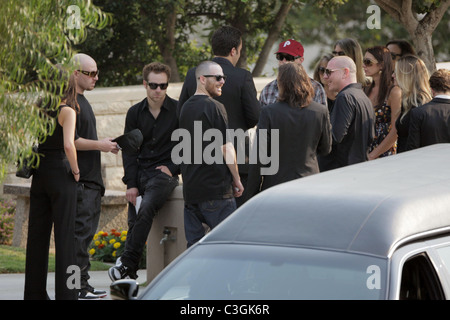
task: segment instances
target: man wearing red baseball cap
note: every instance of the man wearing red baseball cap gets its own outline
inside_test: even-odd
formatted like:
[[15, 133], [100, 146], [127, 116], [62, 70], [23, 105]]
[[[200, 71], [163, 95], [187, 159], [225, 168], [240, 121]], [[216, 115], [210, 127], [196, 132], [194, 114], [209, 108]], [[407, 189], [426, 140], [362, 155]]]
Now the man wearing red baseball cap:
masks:
[[[304, 50], [303, 45], [299, 42], [293, 39], [289, 39], [280, 43], [278, 51], [275, 54], [280, 66], [284, 64], [293, 62], [295, 63], [302, 64], [304, 60]], [[277, 80], [275, 79], [264, 87], [260, 95], [260, 100], [261, 106], [272, 104], [277, 102], [278, 96], [278, 89]], [[327, 102], [326, 95], [324, 89], [320, 83], [311, 78], [310, 79], [311, 83], [314, 89], [315, 93], [313, 100], [323, 105], [327, 106]]]

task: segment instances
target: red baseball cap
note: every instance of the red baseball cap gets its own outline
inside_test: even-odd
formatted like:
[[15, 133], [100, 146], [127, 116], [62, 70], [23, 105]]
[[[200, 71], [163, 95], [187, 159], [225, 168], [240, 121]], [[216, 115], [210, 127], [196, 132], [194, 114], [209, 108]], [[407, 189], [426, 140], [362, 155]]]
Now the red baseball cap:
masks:
[[296, 57], [298, 56], [303, 57], [304, 51], [304, 49], [301, 43], [295, 40], [291, 39], [280, 43], [279, 46], [279, 50], [275, 53], [285, 53], [293, 56]]

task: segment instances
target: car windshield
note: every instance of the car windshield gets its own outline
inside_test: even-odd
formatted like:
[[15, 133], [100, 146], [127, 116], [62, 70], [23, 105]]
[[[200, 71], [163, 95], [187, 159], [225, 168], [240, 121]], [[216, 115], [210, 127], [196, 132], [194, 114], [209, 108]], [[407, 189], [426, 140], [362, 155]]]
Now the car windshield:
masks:
[[387, 273], [386, 260], [369, 256], [330, 251], [288, 247], [244, 245], [215, 244], [197, 246], [175, 264], [167, 268], [159, 279], [153, 282], [140, 298], [150, 300], [163, 299], [226, 300], [259, 299], [281, 300], [318, 299], [322, 300], [333, 299], [381, 299], [385, 298]]

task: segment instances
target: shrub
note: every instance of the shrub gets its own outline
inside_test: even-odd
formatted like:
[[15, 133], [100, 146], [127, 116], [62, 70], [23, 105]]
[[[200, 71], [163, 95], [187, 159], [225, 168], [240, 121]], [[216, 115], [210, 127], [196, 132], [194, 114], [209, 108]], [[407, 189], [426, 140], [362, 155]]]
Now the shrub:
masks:
[[11, 245], [12, 241], [14, 226], [15, 204], [11, 200], [7, 201], [0, 199], [0, 244]]

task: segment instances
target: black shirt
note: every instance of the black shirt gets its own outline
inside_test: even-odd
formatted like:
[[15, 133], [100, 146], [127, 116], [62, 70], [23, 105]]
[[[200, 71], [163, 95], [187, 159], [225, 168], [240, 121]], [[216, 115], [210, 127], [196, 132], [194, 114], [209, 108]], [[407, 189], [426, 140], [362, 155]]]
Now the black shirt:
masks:
[[320, 171], [324, 171], [341, 167], [369, 160], [368, 155], [369, 147], [374, 137], [374, 130], [375, 116], [373, 110], [372, 103], [362, 89], [361, 83], [353, 83], [348, 85], [340, 91], [336, 97], [330, 116], [332, 128], [333, 144], [331, 153], [327, 156], [323, 156], [319, 158]]
[[58, 111], [52, 111], [47, 113], [48, 116], [55, 118], [56, 124], [55, 128], [52, 134], [47, 136], [44, 142], [39, 145], [39, 152], [57, 151], [64, 152], [64, 144], [63, 127], [59, 123], [57, 118], [60, 112], [63, 107], [71, 107], [67, 105], [60, 105]]
[[[101, 173], [101, 152], [98, 150], [77, 150], [77, 155], [80, 172], [80, 178], [79, 183], [82, 183], [91, 188], [97, 189], [101, 189], [103, 196], [105, 190]], [[96, 119], [92, 107], [84, 95], [78, 93], [77, 99], [80, 109], [80, 113], [77, 114], [76, 127], [75, 140], [82, 138], [92, 140], [98, 140], [96, 125]]]
[[[227, 142], [226, 132], [228, 125], [227, 115], [223, 104], [206, 95], [194, 95], [185, 102], [181, 111], [179, 122], [180, 128], [187, 130], [190, 136], [191, 159], [180, 164], [183, 181], [183, 191], [185, 203], [197, 203], [212, 200], [219, 200], [233, 197], [232, 188], [232, 176], [222, 156], [222, 161], [215, 161], [210, 164], [205, 163], [205, 155], [211, 154], [205, 150], [211, 150], [211, 144], [215, 142], [217, 147], [220, 147]], [[203, 141], [203, 135], [207, 129], [217, 129], [221, 134], [221, 141]], [[201, 161], [194, 161], [199, 158], [198, 149], [198, 145], [201, 145]], [[201, 123], [201, 137], [198, 130]], [[202, 138], [202, 142], [197, 140]]]
[[172, 149], [177, 142], [171, 140], [172, 132], [178, 128], [178, 121], [176, 113], [177, 101], [166, 95], [160, 112], [156, 119], [150, 112], [147, 97], [133, 106], [127, 111], [124, 134], [136, 128], [142, 132], [143, 138], [143, 142], [139, 151], [135, 153], [131, 153], [122, 152], [123, 163], [125, 175], [122, 180], [126, 184], [128, 189], [134, 187], [138, 187], [137, 175], [139, 169], [154, 170], [156, 166], [164, 165], [168, 167], [174, 177], [179, 174], [179, 168], [172, 162], [171, 157]]

